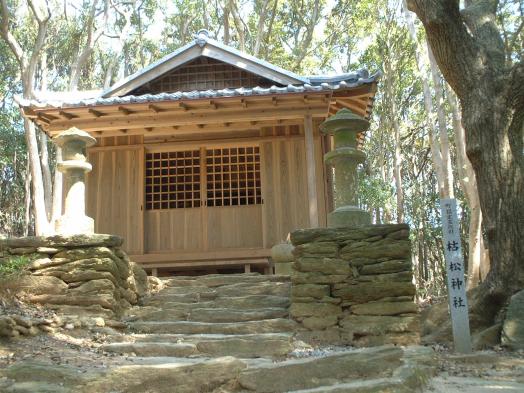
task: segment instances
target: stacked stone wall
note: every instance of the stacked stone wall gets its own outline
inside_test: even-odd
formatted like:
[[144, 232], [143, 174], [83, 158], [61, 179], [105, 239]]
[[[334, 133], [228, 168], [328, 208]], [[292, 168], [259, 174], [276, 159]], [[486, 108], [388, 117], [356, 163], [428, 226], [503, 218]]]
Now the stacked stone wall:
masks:
[[321, 228], [297, 230], [290, 235], [294, 248], [294, 259], [292, 275], [291, 304], [290, 314], [301, 326], [301, 335], [305, 340], [348, 344], [360, 346], [382, 345], [386, 343], [410, 344], [419, 342], [419, 322], [417, 306], [414, 301], [415, 290], [410, 255], [409, 227], [403, 224], [395, 225], [373, 225], [354, 228]]
[[124, 310], [137, 303], [140, 297], [147, 293], [147, 275], [141, 267], [131, 261], [122, 248], [123, 239], [116, 236], [95, 234], [91, 235], [14, 238], [0, 240], [0, 264], [14, 257], [23, 257], [30, 260], [21, 273], [10, 278], [11, 282], [3, 283], [6, 288], [10, 286], [18, 292], [26, 294], [24, 298], [27, 302], [42, 304], [66, 314], [77, 314], [107, 317], [111, 318], [120, 316]]

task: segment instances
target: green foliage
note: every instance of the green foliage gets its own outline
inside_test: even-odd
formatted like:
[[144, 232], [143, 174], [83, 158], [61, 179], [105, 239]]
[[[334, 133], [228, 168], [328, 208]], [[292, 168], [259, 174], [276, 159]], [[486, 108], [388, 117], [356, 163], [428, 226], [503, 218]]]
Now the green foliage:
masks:
[[29, 256], [10, 256], [6, 258], [5, 257], [3, 262], [0, 263], [0, 278], [17, 273], [21, 272], [32, 260]]

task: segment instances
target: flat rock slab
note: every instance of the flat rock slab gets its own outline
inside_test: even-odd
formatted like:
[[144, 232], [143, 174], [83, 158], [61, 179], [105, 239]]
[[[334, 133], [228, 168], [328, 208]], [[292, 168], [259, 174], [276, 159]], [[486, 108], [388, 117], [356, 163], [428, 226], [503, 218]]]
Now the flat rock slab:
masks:
[[168, 357], [185, 357], [193, 355], [197, 352], [196, 345], [188, 343], [151, 342], [147, 343], [136, 343], [124, 342], [122, 343], [115, 343], [105, 344], [100, 347], [100, 349], [106, 352], [125, 354], [133, 353], [138, 356], [142, 356], [147, 357], [151, 356]]
[[239, 377], [239, 382], [243, 388], [260, 393], [273, 393], [318, 387], [343, 382], [348, 382], [356, 378], [366, 379], [392, 376], [393, 370], [401, 365], [402, 350], [394, 347], [381, 347], [373, 349], [358, 350], [330, 355], [325, 357], [286, 361], [279, 363], [267, 364], [244, 370]]
[[524, 289], [512, 296], [509, 304], [503, 324], [501, 338], [502, 344], [514, 350], [524, 350]]
[[288, 316], [288, 312], [287, 309], [281, 308], [270, 308], [255, 310], [235, 310], [219, 308], [196, 308], [191, 311], [188, 316], [188, 321], [209, 322], [237, 322], [254, 321], [270, 319], [283, 318]]
[[245, 363], [235, 358], [226, 357], [186, 364], [181, 362], [123, 366], [111, 369], [108, 373], [97, 378], [78, 392], [85, 393], [104, 393], [115, 392], [138, 393], [148, 392], [163, 393], [187, 393], [220, 391], [222, 386], [224, 391], [228, 391], [228, 386], [233, 383], [240, 371], [246, 367]]
[[267, 333], [289, 332], [294, 330], [296, 323], [292, 320], [278, 318], [280, 319], [269, 319], [258, 321], [254, 321], [230, 323], [216, 323], [194, 322], [136, 322], [129, 324], [132, 330], [143, 333], [161, 333], [184, 334], [244, 334]]
[[262, 295], [285, 296], [289, 296], [291, 285], [287, 282], [264, 282], [260, 283], [239, 283], [215, 288], [219, 296], [225, 297], [234, 296], [234, 297], [250, 295]]
[[438, 377], [433, 379], [430, 384], [424, 392], [439, 393], [491, 393], [495, 392], [514, 393], [519, 393], [524, 392], [524, 382], [505, 381], [498, 379], [493, 380], [470, 377], [464, 377], [450, 376], [448, 377]]
[[134, 353], [138, 356], [148, 357], [153, 356], [161, 357], [166, 356], [178, 357], [193, 356], [213, 357], [222, 356], [233, 356], [241, 358], [278, 357], [284, 356], [293, 350], [292, 334], [264, 334], [242, 335], [188, 335], [152, 334], [139, 337], [128, 336], [123, 338], [131, 341], [117, 342], [105, 344], [99, 347], [102, 351], [124, 354]]

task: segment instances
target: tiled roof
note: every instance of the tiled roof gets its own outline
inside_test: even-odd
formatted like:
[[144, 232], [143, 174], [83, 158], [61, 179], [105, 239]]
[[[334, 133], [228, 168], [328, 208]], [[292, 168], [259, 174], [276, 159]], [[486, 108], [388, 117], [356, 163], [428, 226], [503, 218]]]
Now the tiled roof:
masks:
[[28, 100], [17, 96], [16, 101], [23, 107], [48, 108], [59, 108], [110, 105], [123, 105], [133, 103], [142, 103], [164, 101], [169, 101], [231, 97], [243, 97], [278, 94], [301, 93], [331, 91], [349, 89], [375, 82], [381, 74], [368, 75], [367, 71], [359, 71], [354, 73], [331, 76], [312, 76], [307, 78], [311, 83], [289, 85], [283, 87], [273, 86], [266, 88], [261, 87], [213, 90], [207, 90], [183, 92], [148, 94], [136, 96], [132, 95], [120, 97], [119, 96], [104, 98], [100, 91], [92, 92], [91, 97], [86, 96], [84, 92], [60, 94], [48, 94], [37, 99]]

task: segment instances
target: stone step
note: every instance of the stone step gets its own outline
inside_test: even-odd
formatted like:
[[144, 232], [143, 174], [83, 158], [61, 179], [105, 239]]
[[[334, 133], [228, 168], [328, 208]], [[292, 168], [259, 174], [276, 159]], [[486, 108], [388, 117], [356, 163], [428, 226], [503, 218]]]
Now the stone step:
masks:
[[280, 282], [289, 282], [291, 277], [284, 275], [261, 275], [257, 273], [250, 273], [248, 274], [216, 274], [191, 277], [193, 276], [179, 276], [171, 278], [165, 278], [161, 280], [165, 286], [200, 286], [202, 285], [210, 287], [214, 287], [238, 283]]
[[361, 380], [368, 379], [387, 378], [392, 376], [394, 370], [401, 366], [403, 353], [402, 349], [394, 347], [380, 347], [371, 349], [361, 349], [332, 354], [322, 357], [290, 360], [274, 363], [266, 363], [243, 370], [239, 377], [239, 382], [242, 388], [259, 393], [269, 393], [286, 392], [295, 390], [316, 388], [332, 385], [336, 383], [345, 383], [350, 382], [357, 378]]
[[290, 304], [290, 299], [286, 296], [260, 295], [249, 295], [247, 296], [218, 298], [214, 300], [191, 303], [169, 302], [164, 303], [161, 305], [161, 309], [170, 310], [168, 309], [190, 310], [196, 308], [200, 308], [215, 307], [233, 309], [237, 310], [266, 308], [287, 308]]
[[288, 282], [264, 282], [260, 283], [240, 283], [227, 285], [214, 288], [219, 297], [235, 297], [253, 295], [262, 295], [285, 296], [289, 296], [291, 284]]
[[116, 342], [101, 345], [100, 349], [107, 352], [122, 353], [134, 353], [138, 356], [234, 356], [242, 358], [273, 357], [283, 357], [293, 349], [292, 334], [259, 334], [257, 335], [183, 335], [145, 335], [130, 337], [133, 341]]
[[197, 348], [195, 344], [187, 343], [155, 342], [136, 343], [130, 342], [121, 342], [119, 343], [114, 343], [104, 344], [99, 348], [106, 352], [125, 354], [133, 353], [137, 356], [148, 357], [187, 357], [197, 353]]
[[268, 333], [291, 332], [295, 327], [295, 322], [289, 319], [279, 318], [277, 319], [268, 319], [256, 321], [225, 323], [213, 323], [188, 321], [172, 322], [132, 322], [129, 324], [132, 331], [143, 333], [160, 333], [183, 334], [245, 334]]
[[213, 292], [196, 293], [180, 294], [174, 294], [158, 293], [151, 296], [141, 301], [141, 305], [152, 306], [161, 306], [167, 302], [188, 303], [195, 303], [203, 301], [209, 301], [214, 299], [217, 297], [217, 293], [213, 291]]
[[62, 366], [50, 363], [35, 362], [25, 361], [0, 369], [0, 377], [7, 377], [9, 385], [1, 392], [61, 392], [98, 393], [132, 392], [179, 393], [210, 392], [232, 392], [238, 374], [246, 367], [246, 363], [233, 357], [227, 357], [211, 359], [201, 358], [191, 359], [169, 358], [134, 358], [132, 363], [117, 365], [112, 365], [102, 370], [88, 370], [66, 365]]
[[193, 309], [187, 317], [188, 321], [221, 323], [236, 322], [258, 321], [263, 320], [282, 318], [288, 317], [288, 310], [284, 308], [270, 308], [255, 310], [236, 310], [217, 308], [202, 308], [198, 309]]
[[286, 393], [379, 393], [377, 392], [386, 393], [404, 393], [419, 392], [420, 390], [405, 384], [405, 381], [400, 379], [384, 378], [378, 378], [380, 379], [375, 379], [351, 382], [347, 383], [339, 383], [327, 386], [322, 386], [315, 388], [289, 391]]
[[[145, 307], [142, 309], [138, 309], [125, 320], [130, 321], [187, 321], [210, 322], [238, 322], [289, 317], [288, 308], [263, 308], [247, 310], [236, 310], [229, 308], [220, 308], [216, 306], [211, 302], [204, 302], [207, 307], [179, 308], [163, 309], [156, 307]], [[196, 303], [197, 307], [201, 303]]]
[[140, 305], [144, 306], [161, 305], [167, 302], [186, 303], [196, 303], [200, 301], [200, 297], [198, 293], [194, 293], [190, 294], [170, 295], [166, 297], [160, 296], [157, 294], [147, 297], [141, 300]]

